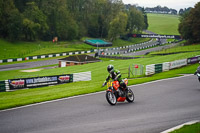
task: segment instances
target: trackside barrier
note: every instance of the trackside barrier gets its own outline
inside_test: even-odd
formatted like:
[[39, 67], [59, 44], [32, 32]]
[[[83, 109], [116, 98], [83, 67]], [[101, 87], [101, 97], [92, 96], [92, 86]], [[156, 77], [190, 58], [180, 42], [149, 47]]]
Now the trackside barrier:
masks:
[[161, 64], [155, 64], [155, 73], [159, 73], [162, 72], [163, 65]]
[[91, 71], [87, 72], [75, 73], [73, 75], [73, 82], [84, 81], [90, 81], [91, 79]]
[[162, 71], [164, 72], [165, 71], [169, 71], [170, 66], [170, 62], [164, 62], [163, 64]]
[[0, 81], [0, 92], [7, 91], [11, 91], [21, 89], [36, 88], [44, 86], [54, 85], [68, 83], [82, 81], [87, 81], [91, 80], [91, 71], [87, 72], [85, 72], [70, 74], [57, 75], [49, 76], [37, 77], [25, 78], [11, 79], [3, 81]]
[[182, 59], [184, 60], [178, 60], [171, 62], [170, 63], [169, 69], [172, 69], [180, 67], [187, 65], [187, 59]]
[[0, 92], [5, 92], [6, 90], [6, 88], [5, 81], [0, 81]]
[[162, 72], [171, 70], [172, 69], [173, 69], [185, 66], [189, 64], [198, 63], [196, 62], [200, 61], [200, 56], [198, 56], [194, 57], [185, 59], [177, 60], [170, 62], [165, 62], [161, 64], [156, 64], [146, 65], [146, 70], [145, 75], [153, 75], [153, 74]]
[[155, 74], [155, 64], [150, 64], [152, 65], [148, 65], [147, 64], [146, 69], [145, 75], [151, 75]]

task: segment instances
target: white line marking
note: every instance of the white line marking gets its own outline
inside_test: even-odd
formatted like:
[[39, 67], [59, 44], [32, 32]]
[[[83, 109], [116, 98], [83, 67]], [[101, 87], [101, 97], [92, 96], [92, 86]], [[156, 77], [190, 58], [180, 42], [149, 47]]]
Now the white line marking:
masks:
[[[2, 112], [10, 111], [18, 109], [27, 108], [25, 107], [30, 107], [38, 105], [50, 103], [55, 102], [66, 100], [80, 97], [93, 95], [98, 94], [104, 93], [106, 90], [104, 91], [96, 92], [88, 94], [79, 95], [65, 98], [53, 100], [43, 102], [32, 104], [27, 105], [13, 108], [2, 110], [0, 110], [0, 114]], [[131, 87], [143, 85], [154, 83], [162, 81], [171, 80], [185, 77], [194, 75], [192, 74], [188, 74], [190, 75], [186, 75], [178, 77], [165, 79], [158, 80], [145, 83], [134, 85], [128, 86]]]

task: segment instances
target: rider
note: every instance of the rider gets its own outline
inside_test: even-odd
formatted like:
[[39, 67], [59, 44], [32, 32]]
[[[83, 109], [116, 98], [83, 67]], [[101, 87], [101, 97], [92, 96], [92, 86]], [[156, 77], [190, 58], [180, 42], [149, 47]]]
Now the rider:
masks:
[[[194, 74], [195, 76], [198, 72], [200, 75], [200, 67], [199, 65], [195, 73]], [[198, 78], [199, 80], [200, 83], [200, 77]], [[199, 60], [199, 64], [200, 66], [200, 62]]]
[[115, 70], [113, 65], [108, 65], [107, 70], [109, 73], [109, 74], [104, 83], [103, 84], [104, 87], [106, 84], [110, 79], [111, 77], [112, 80], [119, 81], [120, 85], [119, 89], [120, 87], [120, 89], [125, 88], [126, 90], [127, 87], [123, 80], [122, 80], [120, 71], [119, 70]]

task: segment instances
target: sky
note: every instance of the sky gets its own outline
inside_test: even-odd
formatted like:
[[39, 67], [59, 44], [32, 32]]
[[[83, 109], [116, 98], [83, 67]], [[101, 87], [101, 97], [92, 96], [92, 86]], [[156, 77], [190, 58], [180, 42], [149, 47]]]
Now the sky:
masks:
[[178, 11], [182, 8], [194, 7], [196, 3], [200, 2], [200, 0], [122, 0], [124, 4], [137, 4], [138, 6], [145, 7], [156, 7], [158, 5], [163, 6], [161, 7], [167, 6], [169, 8], [176, 9]]

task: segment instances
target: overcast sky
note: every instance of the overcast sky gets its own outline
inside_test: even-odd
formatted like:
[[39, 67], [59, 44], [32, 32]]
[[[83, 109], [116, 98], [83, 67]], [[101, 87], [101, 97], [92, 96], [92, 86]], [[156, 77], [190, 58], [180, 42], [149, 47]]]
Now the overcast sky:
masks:
[[163, 6], [161, 7], [166, 6], [169, 8], [172, 8], [177, 10], [178, 11], [182, 8], [194, 7], [196, 3], [200, 2], [200, 0], [122, 0], [124, 4], [138, 4], [138, 6], [147, 7], [156, 7], [158, 5]]

